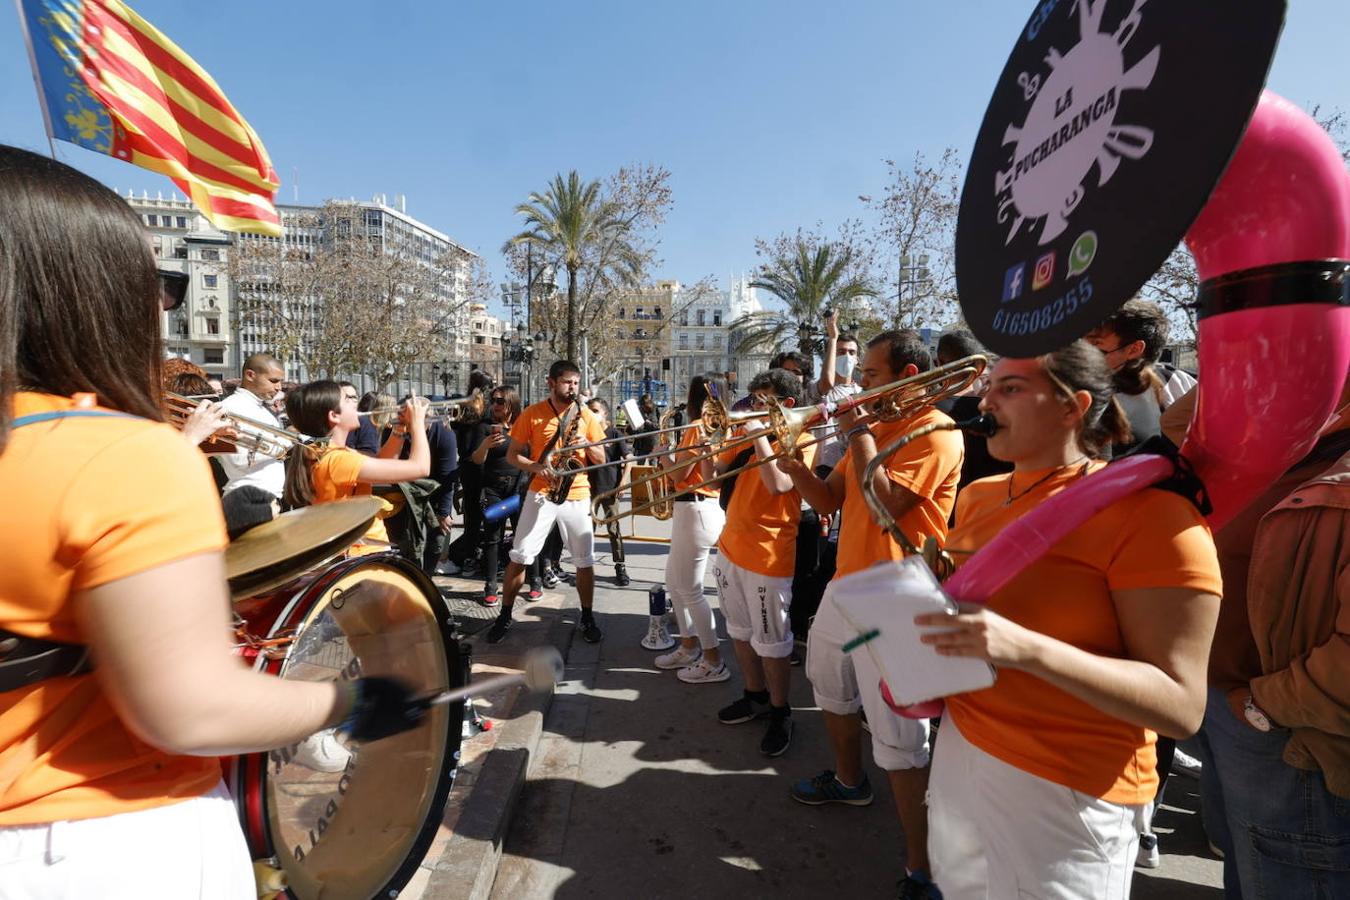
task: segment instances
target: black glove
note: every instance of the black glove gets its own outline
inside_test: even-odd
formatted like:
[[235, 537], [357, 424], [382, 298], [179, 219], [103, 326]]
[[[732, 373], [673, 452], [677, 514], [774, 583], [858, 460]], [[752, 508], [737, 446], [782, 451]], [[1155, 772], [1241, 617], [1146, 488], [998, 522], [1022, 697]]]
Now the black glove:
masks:
[[365, 677], [354, 682], [355, 697], [351, 711], [338, 729], [358, 741], [374, 741], [413, 729], [421, 723], [429, 707], [425, 698], [415, 698], [410, 687], [400, 680], [381, 677]]

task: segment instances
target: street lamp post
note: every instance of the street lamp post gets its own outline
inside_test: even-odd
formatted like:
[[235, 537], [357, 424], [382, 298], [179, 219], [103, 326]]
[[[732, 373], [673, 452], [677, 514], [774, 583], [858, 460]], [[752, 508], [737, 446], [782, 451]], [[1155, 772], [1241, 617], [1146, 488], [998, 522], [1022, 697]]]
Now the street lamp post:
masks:
[[931, 283], [930, 271], [928, 267], [929, 259], [928, 254], [919, 254], [916, 258], [906, 254], [901, 256], [898, 274], [897, 287], [897, 314], [895, 322], [896, 327], [903, 327], [902, 319], [904, 314], [903, 299], [906, 287], [911, 288], [911, 297], [924, 283]]

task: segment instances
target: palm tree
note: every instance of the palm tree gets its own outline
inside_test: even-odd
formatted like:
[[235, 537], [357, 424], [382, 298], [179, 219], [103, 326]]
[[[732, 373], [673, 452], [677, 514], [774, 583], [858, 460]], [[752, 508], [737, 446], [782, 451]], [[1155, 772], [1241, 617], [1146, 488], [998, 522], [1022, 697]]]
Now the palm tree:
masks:
[[735, 350], [744, 353], [763, 346], [783, 347], [796, 340], [799, 351], [809, 355], [813, 352], [814, 339], [808, 334], [799, 332], [800, 322], [816, 323], [822, 320], [826, 307], [844, 310], [863, 298], [875, 296], [876, 292], [867, 276], [850, 271], [854, 261], [854, 250], [840, 243], [810, 240], [798, 236], [788, 249], [764, 265], [749, 286], [767, 291], [782, 301], [786, 308], [752, 312], [731, 324], [742, 333]]
[[640, 276], [641, 264], [637, 253], [628, 244], [625, 236], [629, 226], [617, 205], [603, 197], [599, 180], [584, 182], [574, 169], [565, 177], [557, 174], [543, 193], [531, 193], [527, 201], [517, 206], [515, 212], [524, 218], [527, 228], [506, 243], [504, 253], [514, 246], [529, 245], [542, 252], [547, 259], [556, 259], [567, 274], [567, 298], [565, 344], [567, 359], [578, 360], [578, 278], [582, 269], [592, 281], [611, 276], [624, 283]]

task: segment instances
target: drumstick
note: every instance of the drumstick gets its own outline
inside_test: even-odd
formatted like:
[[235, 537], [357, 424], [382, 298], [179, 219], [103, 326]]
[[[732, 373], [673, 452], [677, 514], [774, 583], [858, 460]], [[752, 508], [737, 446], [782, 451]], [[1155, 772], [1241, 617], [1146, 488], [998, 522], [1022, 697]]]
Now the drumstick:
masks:
[[443, 704], [466, 698], [471, 695], [523, 683], [530, 691], [541, 692], [551, 689], [562, 677], [564, 670], [563, 658], [555, 648], [537, 648], [527, 652], [524, 662], [524, 672], [492, 676], [464, 687], [443, 692], [423, 701], [428, 706]]

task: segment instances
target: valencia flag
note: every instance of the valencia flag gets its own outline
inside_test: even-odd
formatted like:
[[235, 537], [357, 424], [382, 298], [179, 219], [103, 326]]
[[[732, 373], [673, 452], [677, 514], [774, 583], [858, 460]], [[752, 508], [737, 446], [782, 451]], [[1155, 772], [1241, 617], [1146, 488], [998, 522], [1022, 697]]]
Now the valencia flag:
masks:
[[213, 224], [223, 230], [281, 236], [280, 218], [272, 202], [280, 181], [259, 138], [218, 87], [214, 80], [172, 41], [119, 0], [20, 0], [49, 135], [169, 176]]

